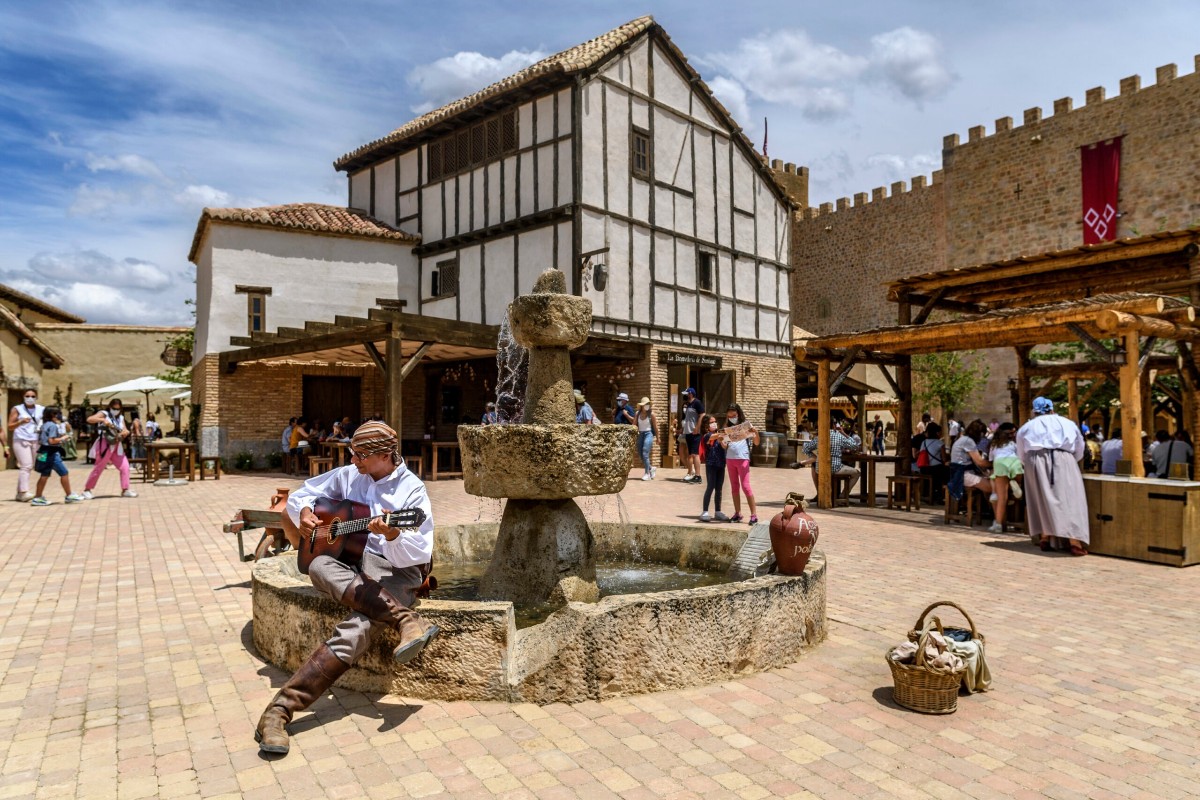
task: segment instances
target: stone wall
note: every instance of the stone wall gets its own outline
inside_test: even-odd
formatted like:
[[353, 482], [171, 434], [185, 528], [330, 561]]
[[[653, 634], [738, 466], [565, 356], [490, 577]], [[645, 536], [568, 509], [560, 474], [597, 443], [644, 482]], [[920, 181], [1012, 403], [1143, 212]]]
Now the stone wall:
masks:
[[[1122, 79], [1118, 95], [1106, 100], [1103, 86], [1086, 91], [1084, 104], [1076, 109], [1071, 98], [1056, 100], [1050, 117], [1036, 107], [1025, 110], [1018, 126], [1010, 116], [997, 119], [989, 136], [983, 125], [970, 128], [965, 142], [955, 133], [943, 139], [943, 167], [928, 184], [923, 177], [913, 178], [911, 190], [902, 182], [799, 212], [794, 219], [792, 296], [793, 319], [803, 328], [821, 334], [896, 324], [896, 306], [885, 300], [885, 284], [901, 277], [1082, 245], [1080, 147], [1122, 135], [1118, 238], [1200, 225], [1200, 76], [1196, 71], [1179, 78], [1175, 64], [1157, 68], [1155, 84], [1142, 88], [1138, 75]], [[1002, 416], [1007, 405], [1006, 379], [1016, 373], [1012, 351], [988, 351], [992, 379], [973, 411], [985, 417]]]

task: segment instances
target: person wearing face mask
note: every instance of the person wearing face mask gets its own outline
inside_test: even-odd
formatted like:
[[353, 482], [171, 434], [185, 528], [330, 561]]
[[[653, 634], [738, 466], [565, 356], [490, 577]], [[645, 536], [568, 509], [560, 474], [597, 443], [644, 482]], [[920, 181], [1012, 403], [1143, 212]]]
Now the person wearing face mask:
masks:
[[37, 404], [37, 391], [32, 389], [26, 389], [23, 395], [23, 402], [13, 407], [10, 412], [7, 425], [13, 436], [13, 448], [18, 466], [18, 485], [15, 499], [20, 502], [30, 502], [34, 496], [30, 490], [30, 476], [39, 446], [40, 423], [45, 411], [44, 407]]
[[629, 397], [627, 393], [622, 392], [617, 395], [613, 422], [616, 424], [635, 424], [635, 419], [633, 411], [629, 404]]
[[122, 412], [122, 402], [118, 399], [113, 399], [107, 409], [101, 410], [87, 418], [87, 422], [99, 426], [95, 451], [96, 464], [85, 482], [85, 489], [81, 496], [85, 499], [93, 499], [92, 489], [96, 486], [105, 468], [110, 464], [119, 469], [122, 497], [133, 498], [138, 494], [130, 488], [130, 466], [123, 449], [123, 442], [131, 434], [126, 426]]
[[723, 438], [719, 432], [719, 426], [717, 418], [705, 414], [699, 428], [705, 432], [701, 436], [700, 448], [706, 468], [707, 484], [703, 499], [703, 506], [700, 521], [706, 522], [710, 520], [708, 509], [710, 498], [715, 497], [714, 509], [715, 515], [712, 519], [719, 522], [731, 521], [720, 509], [726, 463], [726, 452]]
[[[750, 444], [757, 445], [760, 437], [757, 430], [751, 425], [751, 437], [737, 441], [729, 441], [727, 436], [724, 440], [726, 451], [726, 464], [730, 479], [735, 514], [730, 519], [735, 522], [742, 521], [740, 492], [744, 492], [750, 510], [749, 525], [758, 524], [755, 498], [749, 481], [750, 455]], [[737, 403], [730, 405], [726, 415], [726, 427], [738, 425], [746, 421], [745, 413]]]

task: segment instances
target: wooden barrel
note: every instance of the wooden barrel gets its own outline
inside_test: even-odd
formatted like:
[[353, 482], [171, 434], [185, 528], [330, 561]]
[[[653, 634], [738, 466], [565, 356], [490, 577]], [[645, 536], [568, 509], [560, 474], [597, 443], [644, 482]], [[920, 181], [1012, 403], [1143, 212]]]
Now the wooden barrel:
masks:
[[796, 446], [787, 443], [785, 438], [779, 448], [777, 464], [778, 468], [788, 468], [797, 460], [796, 455]]
[[782, 434], [771, 432], [759, 431], [759, 444], [753, 446], [751, 452], [751, 465], [759, 467], [775, 467], [778, 460], [779, 446], [785, 440]]

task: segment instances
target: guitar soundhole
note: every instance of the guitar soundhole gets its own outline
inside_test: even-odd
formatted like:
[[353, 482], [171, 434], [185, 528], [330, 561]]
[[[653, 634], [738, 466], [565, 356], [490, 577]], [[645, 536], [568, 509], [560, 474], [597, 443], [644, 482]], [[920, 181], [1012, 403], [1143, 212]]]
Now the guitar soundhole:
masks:
[[339, 535], [338, 531], [341, 524], [341, 520], [335, 520], [330, 523], [328, 537], [328, 541], [333, 542]]

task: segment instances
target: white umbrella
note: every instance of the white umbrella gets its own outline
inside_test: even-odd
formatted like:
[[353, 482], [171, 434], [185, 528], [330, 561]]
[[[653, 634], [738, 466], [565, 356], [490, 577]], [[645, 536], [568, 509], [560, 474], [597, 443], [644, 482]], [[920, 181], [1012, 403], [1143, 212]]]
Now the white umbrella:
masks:
[[144, 376], [132, 380], [88, 391], [87, 395], [113, 396], [129, 392], [139, 392], [144, 394], [146, 398], [146, 408], [149, 409], [149, 395], [155, 391], [189, 389], [189, 385], [166, 381], [153, 376]]

